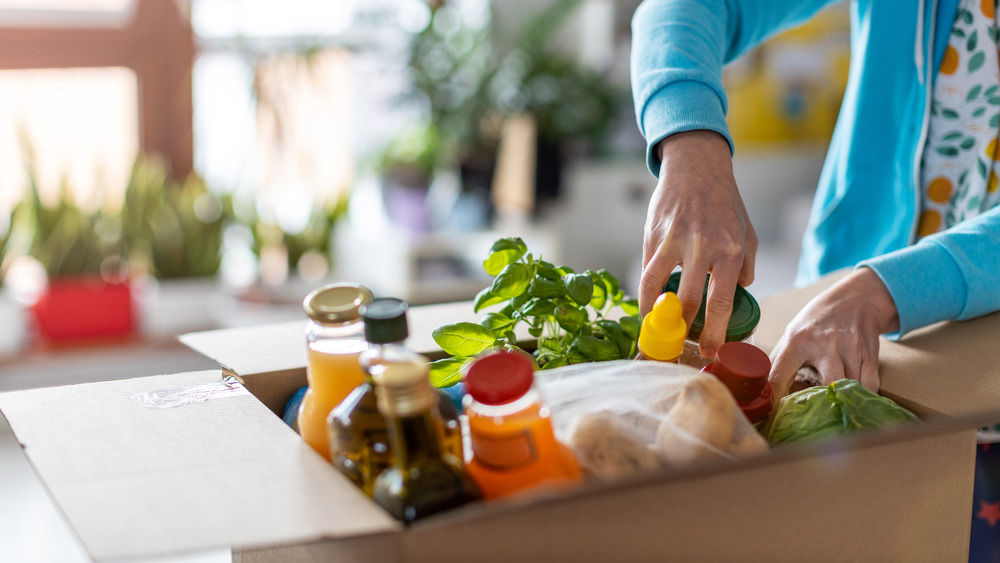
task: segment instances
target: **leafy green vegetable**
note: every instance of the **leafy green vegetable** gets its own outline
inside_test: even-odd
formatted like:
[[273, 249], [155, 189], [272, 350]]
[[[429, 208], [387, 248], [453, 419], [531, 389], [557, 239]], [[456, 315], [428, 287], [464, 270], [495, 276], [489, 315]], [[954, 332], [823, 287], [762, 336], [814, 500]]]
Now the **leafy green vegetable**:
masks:
[[430, 380], [435, 387], [442, 388], [450, 387], [458, 383], [461, 379], [461, 373], [465, 366], [474, 358], [458, 357], [438, 360], [430, 364], [431, 370]]
[[[617, 279], [605, 270], [576, 273], [571, 268], [555, 265], [531, 255], [522, 239], [514, 237], [496, 240], [483, 264], [486, 271], [495, 277], [493, 283], [475, 296], [474, 311], [500, 305], [499, 311], [486, 313], [478, 323], [458, 323], [441, 326], [433, 332], [433, 338], [445, 352], [453, 357], [431, 363], [431, 379], [437, 387], [451, 386], [460, 380], [462, 371], [475, 355], [491, 348], [517, 349], [514, 328], [522, 323], [527, 325], [529, 334], [539, 339], [534, 358], [543, 370], [576, 363], [620, 359], [634, 356], [641, 322], [636, 299], [626, 298]], [[617, 320], [608, 319], [607, 314], [620, 307], [626, 314]]]
[[824, 387], [813, 387], [788, 395], [781, 400], [769, 419], [762, 433], [772, 446], [828, 436], [888, 426], [896, 424], [917, 421], [917, 417], [891, 400], [866, 389], [858, 381], [843, 379]]
[[496, 340], [491, 330], [479, 324], [466, 322], [444, 325], [434, 330], [432, 334], [434, 340], [444, 351], [452, 355], [463, 356], [472, 356], [479, 353], [493, 345]]

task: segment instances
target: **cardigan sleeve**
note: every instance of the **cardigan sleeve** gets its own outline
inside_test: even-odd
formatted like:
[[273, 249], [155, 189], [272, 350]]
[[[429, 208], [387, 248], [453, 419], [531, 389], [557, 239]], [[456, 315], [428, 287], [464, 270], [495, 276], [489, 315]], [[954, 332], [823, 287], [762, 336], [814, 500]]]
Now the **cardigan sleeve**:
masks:
[[634, 13], [632, 26], [631, 78], [635, 110], [639, 127], [647, 142], [647, 164], [653, 174], [658, 175], [660, 163], [654, 149], [657, 143], [668, 135], [689, 130], [712, 130], [721, 134], [733, 145], [725, 120], [727, 102], [722, 83], [722, 69], [724, 64], [738, 57], [777, 32], [804, 21], [832, 2], [828, 0], [645, 0]]
[[882, 279], [894, 300], [899, 316], [900, 330], [886, 337], [896, 340], [910, 331], [944, 320], [966, 320], [1000, 310], [1000, 206], [995, 208], [946, 230], [924, 238], [914, 245], [859, 263], [858, 267], [870, 267]]

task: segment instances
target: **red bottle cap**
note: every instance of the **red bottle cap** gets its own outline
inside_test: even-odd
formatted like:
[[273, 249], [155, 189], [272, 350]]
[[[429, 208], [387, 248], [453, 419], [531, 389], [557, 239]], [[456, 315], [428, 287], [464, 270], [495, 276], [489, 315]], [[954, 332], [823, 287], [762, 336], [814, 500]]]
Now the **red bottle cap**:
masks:
[[519, 352], [499, 351], [478, 359], [471, 364], [465, 377], [466, 391], [477, 402], [488, 405], [499, 405], [511, 402], [521, 397], [528, 392], [534, 382], [534, 365]]
[[762, 421], [767, 417], [772, 408], [772, 391], [769, 382], [765, 382], [763, 390], [757, 397], [750, 401], [745, 403], [740, 401], [738, 403], [742, 411], [752, 424]]
[[719, 347], [714, 362], [702, 369], [718, 377], [730, 390], [738, 402], [753, 401], [762, 393], [766, 385], [771, 363], [766, 353], [751, 344], [743, 342], [728, 342]]

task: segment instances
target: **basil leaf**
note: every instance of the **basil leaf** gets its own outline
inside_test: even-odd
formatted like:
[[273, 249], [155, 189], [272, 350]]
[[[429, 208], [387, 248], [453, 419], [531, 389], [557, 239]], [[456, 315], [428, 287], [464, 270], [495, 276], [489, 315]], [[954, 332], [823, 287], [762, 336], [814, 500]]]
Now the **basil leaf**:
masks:
[[532, 277], [530, 269], [527, 265], [515, 262], [504, 267], [494, 280], [491, 289], [492, 294], [503, 299], [510, 299], [523, 294], [528, 287]]
[[584, 306], [591, 302], [594, 291], [594, 285], [593, 280], [588, 274], [568, 274], [564, 281], [568, 295], [577, 305]]
[[525, 243], [519, 237], [503, 238], [495, 241], [486, 260], [482, 263], [485, 270], [489, 275], [494, 276], [498, 274], [508, 265], [514, 263], [524, 255], [527, 249]]
[[605, 269], [599, 269], [596, 273], [607, 291], [607, 295], [614, 296], [619, 292], [619, 284], [618, 280]]
[[621, 357], [627, 357], [631, 349], [633, 342], [625, 333], [622, 326], [618, 322], [611, 320], [602, 320], [597, 323], [603, 329], [607, 340], [617, 345]]
[[536, 273], [539, 276], [545, 279], [562, 283], [563, 274], [558, 271], [552, 264], [544, 261], [539, 261]]
[[552, 359], [541, 365], [540, 369], [542, 370], [558, 368], [567, 365], [567, 359], [562, 356], [557, 356]]
[[583, 324], [589, 320], [586, 310], [578, 308], [568, 304], [556, 306], [553, 313], [557, 324], [564, 330], [571, 333], [577, 332]]
[[577, 349], [585, 356], [593, 361], [607, 361], [621, 358], [619, 347], [614, 343], [607, 340], [597, 338], [593, 336], [581, 335], [575, 339], [574, 344]]
[[476, 296], [474, 302], [474, 312], [478, 312], [482, 309], [505, 301], [505, 298], [493, 294], [492, 287], [487, 287], [480, 291]]
[[638, 315], [639, 311], [639, 308], [637, 299], [631, 298], [625, 300], [620, 303], [620, 306], [626, 314], [631, 316]]
[[538, 298], [533, 298], [526, 303], [521, 309], [522, 315], [535, 317], [552, 315], [554, 312], [555, 306], [550, 300]]
[[626, 316], [619, 319], [620, 325], [625, 334], [633, 341], [637, 340], [639, 335], [641, 324], [635, 317], [630, 316]]
[[512, 328], [516, 321], [512, 319], [507, 315], [500, 313], [488, 313], [480, 319], [480, 324], [492, 332], [498, 337], [502, 336], [506, 331]]
[[537, 276], [529, 284], [527, 291], [529, 296], [544, 298], [555, 298], [560, 297], [566, 294], [566, 289], [561, 280], [555, 281]]
[[461, 381], [462, 377], [462, 372], [466, 365], [470, 363], [474, 358], [456, 357], [438, 360], [430, 363], [430, 371], [429, 378], [431, 382], [435, 387], [440, 388], [450, 387]]
[[593, 295], [590, 304], [594, 309], [599, 310], [605, 306], [607, 299], [607, 294], [603, 284], [599, 285], [593, 285]]
[[567, 364], [573, 365], [575, 364], [586, 363], [591, 360], [586, 356], [576, 349], [571, 349], [565, 356]]
[[467, 322], [442, 325], [432, 332], [433, 340], [447, 353], [453, 356], [473, 356], [493, 346], [496, 340], [492, 332], [480, 324]]

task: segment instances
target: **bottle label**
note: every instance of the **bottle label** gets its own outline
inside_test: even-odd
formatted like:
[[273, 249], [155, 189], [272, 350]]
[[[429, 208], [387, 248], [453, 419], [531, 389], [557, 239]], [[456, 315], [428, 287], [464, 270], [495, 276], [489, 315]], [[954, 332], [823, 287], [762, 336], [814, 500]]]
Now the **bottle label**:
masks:
[[473, 435], [471, 439], [474, 457], [481, 465], [503, 470], [511, 470], [531, 463], [537, 459], [537, 453], [532, 435], [527, 429], [523, 431], [499, 436], [493, 436]]

